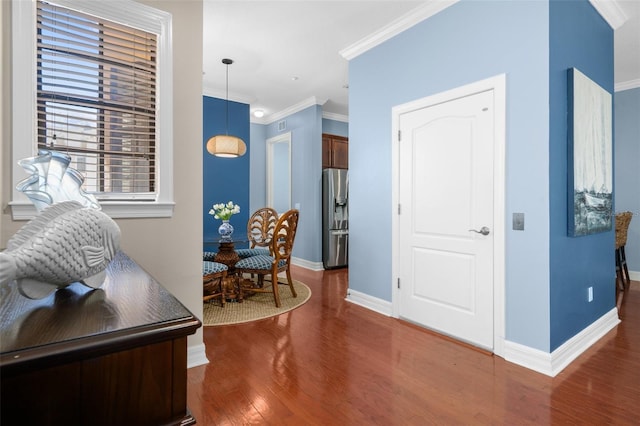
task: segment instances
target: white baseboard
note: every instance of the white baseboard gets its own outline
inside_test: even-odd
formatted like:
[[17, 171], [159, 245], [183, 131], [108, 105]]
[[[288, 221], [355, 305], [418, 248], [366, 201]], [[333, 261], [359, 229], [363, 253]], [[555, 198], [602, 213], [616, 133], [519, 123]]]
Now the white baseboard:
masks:
[[347, 295], [346, 300], [350, 302], [364, 307], [384, 315], [388, 316], [392, 316], [392, 303], [385, 300], [381, 299], [356, 291], [352, 289], [347, 289]]
[[293, 257], [291, 259], [292, 266], [293, 265], [299, 266], [313, 271], [320, 271], [324, 270], [322, 262], [314, 262], [299, 258]]
[[195, 367], [209, 363], [209, 361], [206, 356], [206, 349], [204, 343], [196, 345], [190, 346], [187, 347], [187, 368]]
[[505, 360], [522, 366], [552, 377], [554, 377], [568, 365], [619, 323], [617, 307], [613, 309], [607, 313], [573, 337], [551, 353], [547, 353], [527, 346], [505, 340], [504, 355]]
[[640, 271], [629, 271], [629, 276], [631, 280], [636, 281], [640, 281]]

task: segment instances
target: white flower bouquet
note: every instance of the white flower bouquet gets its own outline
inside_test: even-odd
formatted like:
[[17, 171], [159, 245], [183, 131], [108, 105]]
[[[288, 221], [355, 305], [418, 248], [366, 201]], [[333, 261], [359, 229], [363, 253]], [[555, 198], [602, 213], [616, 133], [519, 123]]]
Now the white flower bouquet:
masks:
[[219, 219], [225, 221], [230, 219], [232, 215], [240, 212], [240, 206], [236, 205], [231, 201], [227, 202], [229, 203], [223, 204], [225, 203], [214, 204], [210, 210], [209, 214], [214, 216], [215, 219]]

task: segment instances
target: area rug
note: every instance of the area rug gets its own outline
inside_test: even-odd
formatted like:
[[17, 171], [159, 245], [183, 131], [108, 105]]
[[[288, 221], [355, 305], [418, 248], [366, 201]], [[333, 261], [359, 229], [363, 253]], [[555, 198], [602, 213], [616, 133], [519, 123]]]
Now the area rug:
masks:
[[272, 293], [256, 293], [245, 298], [242, 303], [231, 301], [227, 302], [222, 308], [218, 300], [213, 300], [204, 303], [203, 310], [203, 326], [217, 326], [244, 323], [274, 316], [290, 311], [301, 306], [308, 301], [311, 295], [311, 291], [308, 286], [298, 280], [293, 280], [297, 295], [294, 299], [288, 285], [280, 285], [279, 290], [281, 302], [281, 307], [277, 308], [275, 305]]

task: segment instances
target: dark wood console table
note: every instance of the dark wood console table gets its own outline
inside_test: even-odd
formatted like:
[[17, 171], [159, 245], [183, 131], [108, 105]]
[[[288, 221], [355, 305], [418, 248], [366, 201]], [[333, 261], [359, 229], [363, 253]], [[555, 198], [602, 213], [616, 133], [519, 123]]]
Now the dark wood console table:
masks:
[[3, 426], [20, 425], [187, 425], [196, 424], [187, 407], [187, 336], [193, 334], [202, 324], [181, 303], [126, 255], [119, 253], [107, 268], [107, 277], [101, 289], [94, 290], [76, 283], [41, 300], [30, 300], [20, 295], [14, 283], [0, 289], [0, 422]]

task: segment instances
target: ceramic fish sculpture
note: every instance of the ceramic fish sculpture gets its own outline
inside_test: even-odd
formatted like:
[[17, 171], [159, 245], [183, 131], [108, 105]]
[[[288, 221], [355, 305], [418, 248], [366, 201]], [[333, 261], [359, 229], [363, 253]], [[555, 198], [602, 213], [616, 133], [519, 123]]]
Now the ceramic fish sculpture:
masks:
[[6, 250], [0, 253], [0, 286], [16, 279], [20, 294], [33, 300], [42, 298], [59, 288], [63, 288], [74, 282], [80, 282], [92, 288], [99, 288], [103, 283], [106, 275], [105, 268], [114, 257], [120, 245], [120, 228], [108, 215], [99, 210], [84, 207], [76, 201], [64, 201], [47, 207], [37, 216], [21, 228], [8, 242]]

